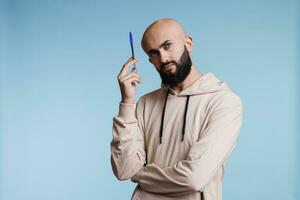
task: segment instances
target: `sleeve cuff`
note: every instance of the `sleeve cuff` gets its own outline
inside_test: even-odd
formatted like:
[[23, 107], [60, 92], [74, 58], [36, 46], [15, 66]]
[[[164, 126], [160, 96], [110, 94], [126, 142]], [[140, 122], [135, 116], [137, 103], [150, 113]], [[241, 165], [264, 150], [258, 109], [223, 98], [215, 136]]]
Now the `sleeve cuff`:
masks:
[[118, 116], [123, 119], [127, 121], [128, 120], [136, 120], [135, 113], [136, 107], [136, 103], [132, 104], [124, 103], [120, 102], [119, 107], [119, 112]]
[[140, 179], [141, 179], [141, 175], [144, 169], [144, 167], [141, 167], [143, 168], [139, 171], [131, 178], [132, 182], [139, 183]]

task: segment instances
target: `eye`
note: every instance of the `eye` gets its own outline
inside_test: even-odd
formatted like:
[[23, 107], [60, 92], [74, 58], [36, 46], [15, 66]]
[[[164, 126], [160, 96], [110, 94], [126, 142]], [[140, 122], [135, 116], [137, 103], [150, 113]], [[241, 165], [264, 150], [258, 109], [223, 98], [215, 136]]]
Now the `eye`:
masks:
[[151, 52], [147, 55], [151, 58], [152, 58], [158, 55], [158, 52], [157, 51], [153, 51]]
[[164, 46], [165, 49], [169, 49], [171, 47], [172, 43], [166, 43]]

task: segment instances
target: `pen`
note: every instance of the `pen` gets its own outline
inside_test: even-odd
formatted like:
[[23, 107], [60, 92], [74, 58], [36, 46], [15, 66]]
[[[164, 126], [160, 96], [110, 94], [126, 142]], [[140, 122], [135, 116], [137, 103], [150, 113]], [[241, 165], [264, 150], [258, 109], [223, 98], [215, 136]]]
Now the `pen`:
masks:
[[[133, 37], [131, 32], [129, 32], [129, 36], [131, 49], [132, 57], [134, 60], [134, 54], [133, 41]], [[134, 64], [133, 70], [136, 69], [136, 64]]]

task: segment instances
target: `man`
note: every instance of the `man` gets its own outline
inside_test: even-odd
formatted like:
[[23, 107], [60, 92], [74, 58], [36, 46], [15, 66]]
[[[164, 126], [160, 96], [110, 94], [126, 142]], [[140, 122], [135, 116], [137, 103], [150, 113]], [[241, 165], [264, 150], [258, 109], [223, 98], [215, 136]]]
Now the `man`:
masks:
[[161, 88], [142, 96], [136, 104], [135, 99], [136, 87], [142, 80], [135, 69], [128, 73], [128, 68], [138, 61], [130, 58], [123, 66], [118, 77], [122, 99], [119, 106], [119, 114], [113, 120], [113, 138], [111, 144], [111, 160], [113, 172], [119, 180], [130, 179], [138, 184], [132, 196], [134, 200], [140, 199], [145, 200], [189, 199], [222, 200], [222, 183], [226, 161], [234, 148], [238, 137], [242, 121], [242, 103], [240, 98], [230, 90], [226, 82], [218, 80], [213, 73], [201, 74], [197, 69], [191, 58], [192, 48], [192, 38], [186, 34], [181, 25], [175, 19], [161, 19], [151, 24], [144, 32], [141, 43], [143, 49], [149, 57], [149, 61], [153, 64], [160, 75], [162, 80]]

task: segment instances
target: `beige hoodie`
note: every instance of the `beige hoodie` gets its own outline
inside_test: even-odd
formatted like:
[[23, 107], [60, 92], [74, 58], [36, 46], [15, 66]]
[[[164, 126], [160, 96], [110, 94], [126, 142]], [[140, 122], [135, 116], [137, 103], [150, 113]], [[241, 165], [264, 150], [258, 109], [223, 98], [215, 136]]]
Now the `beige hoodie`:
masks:
[[222, 200], [222, 183], [226, 161], [234, 148], [236, 144], [242, 121], [242, 103], [240, 98], [230, 90], [226, 83], [217, 79], [213, 73], [208, 73], [202, 76], [186, 89], [178, 93], [162, 84], [161, 88], [142, 96], [137, 104], [130, 104], [120, 103], [118, 116], [113, 118], [113, 139], [111, 143], [111, 160], [113, 172], [119, 180], [130, 179], [138, 184], [132, 196], [132, 200], [204, 200]]

